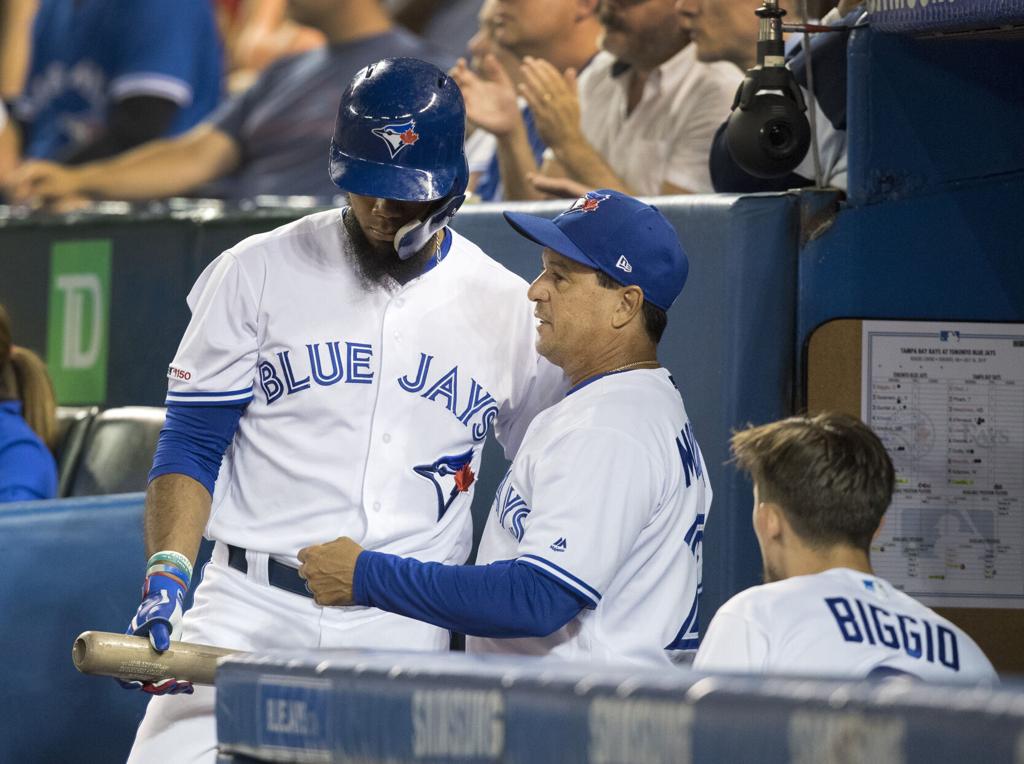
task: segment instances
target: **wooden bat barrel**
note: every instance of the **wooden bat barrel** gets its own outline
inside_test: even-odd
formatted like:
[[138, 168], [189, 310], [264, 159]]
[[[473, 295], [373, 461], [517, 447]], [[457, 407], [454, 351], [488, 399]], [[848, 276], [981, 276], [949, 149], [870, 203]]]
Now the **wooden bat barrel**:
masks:
[[116, 677], [125, 680], [156, 681], [170, 677], [199, 684], [213, 685], [217, 659], [237, 651], [185, 642], [171, 641], [169, 649], [161, 654], [152, 648], [148, 638], [100, 631], [86, 631], [79, 635], [73, 644], [72, 657], [76, 667], [81, 673]]

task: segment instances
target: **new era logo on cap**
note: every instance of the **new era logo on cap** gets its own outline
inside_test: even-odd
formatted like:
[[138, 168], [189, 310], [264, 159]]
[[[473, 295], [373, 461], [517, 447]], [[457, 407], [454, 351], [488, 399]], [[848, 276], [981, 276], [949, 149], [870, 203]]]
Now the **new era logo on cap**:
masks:
[[622, 255], [620, 255], [615, 267], [627, 273], [632, 272], [633, 268], [626, 257]]

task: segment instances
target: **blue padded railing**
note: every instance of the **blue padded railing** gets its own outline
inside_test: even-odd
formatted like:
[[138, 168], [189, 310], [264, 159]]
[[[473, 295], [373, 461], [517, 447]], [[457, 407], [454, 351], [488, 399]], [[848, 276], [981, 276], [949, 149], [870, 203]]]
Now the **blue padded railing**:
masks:
[[[142, 533], [143, 493], [6, 504], [0, 504], [0, 614], [3, 626], [0, 630], [0, 762], [118, 762], [126, 758], [149, 696], [124, 690], [111, 679], [78, 674], [70, 659], [74, 637], [86, 630], [123, 632], [138, 605], [146, 560]], [[197, 568], [209, 556], [208, 545], [204, 545]]]
[[896, 680], [866, 682], [706, 675], [681, 668], [668, 671], [616, 669], [509, 657], [344, 651], [271, 652], [225, 658], [218, 668], [217, 726], [220, 750], [246, 761], [504, 762], [508, 764], [565, 764], [575, 762], [757, 762], [761, 764], [844, 761], [937, 764], [975, 761], [1016, 763], [1024, 717], [1024, 688], [1019, 683], [991, 689], [925, 685]]
[[868, 0], [867, 6], [870, 12], [871, 26], [880, 31], [906, 33], [929, 33], [959, 31], [977, 31], [1024, 25], [1024, 4], [1019, 0]]
[[0, 630], [0, 675], [5, 689], [0, 694], [0, 762], [89, 762], [125, 760], [147, 697], [120, 689], [113, 680], [78, 674], [70, 658], [74, 637], [88, 629], [123, 632], [138, 602], [145, 564], [142, 534], [143, 494], [133, 494], [0, 505], [0, 558], [3, 568], [0, 604], [4, 627]]

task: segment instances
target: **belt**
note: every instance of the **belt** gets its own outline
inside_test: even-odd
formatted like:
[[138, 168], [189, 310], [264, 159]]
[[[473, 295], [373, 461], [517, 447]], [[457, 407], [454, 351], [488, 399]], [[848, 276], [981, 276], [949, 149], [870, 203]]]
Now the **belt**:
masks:
[[[304, 580], [299, 575], [297, 569], [268, 557], [268, 581], [270, 585], [307, 598], [313, 597]], [[228, 566], [242, 573], [248, 573], [248, 563], [245, 549], [228, 544]]]

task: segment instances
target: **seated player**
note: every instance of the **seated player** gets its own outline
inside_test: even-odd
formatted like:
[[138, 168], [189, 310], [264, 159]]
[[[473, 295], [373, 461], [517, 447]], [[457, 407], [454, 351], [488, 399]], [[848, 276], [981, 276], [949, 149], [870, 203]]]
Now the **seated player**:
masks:
[[952, 623], [873, 574], [869, 557], [870, 545], [893, 495], [894, 467], [882, 443], [868, 427], [851, 416], [829, 413], [815, 416], [801, 416], [745, 430], [733, 435], [732, 448], [737, 465], [752, 476], [754, 484], [753, 526], [761, 548], [766, 584], [748, 589], [726, 602], [715, 615], [697, 653], [693, 668], [712, 671], [861, 677], [876, 677], [905, 674], [929, 681], [990, 682], [996, 680], [994, 668], [972, 639]]
[[509, 212], [505, 216], [518, 232], [543, 247], [543, 270], [527, 293], [536, 306], [538, 353], [564, 370], [572, 385], [564, 399], [537, 415], [498, 490], [484, 534], [476, 566], [453, 566], [364, 550], [348, 537], [299, 551], [300, 573], [320, 605], [367, 605], [468, 634], [468, 651], [529, 654], [595, 662], [667, 667], [681, 651], [695, 650], [703, 526], [712, 496], [703, 461], [678, 389], [655, 354], [669, 308], [683, 287], [689, 266], [673, 228], [655, 208], [608, 189], [589, 193], [554, 220]]

